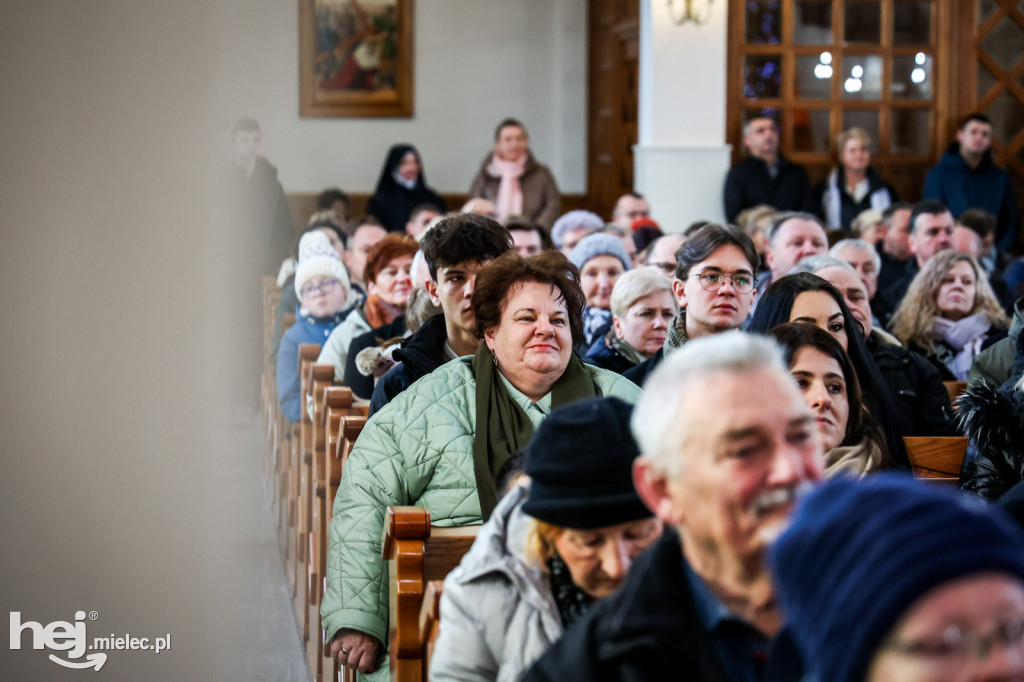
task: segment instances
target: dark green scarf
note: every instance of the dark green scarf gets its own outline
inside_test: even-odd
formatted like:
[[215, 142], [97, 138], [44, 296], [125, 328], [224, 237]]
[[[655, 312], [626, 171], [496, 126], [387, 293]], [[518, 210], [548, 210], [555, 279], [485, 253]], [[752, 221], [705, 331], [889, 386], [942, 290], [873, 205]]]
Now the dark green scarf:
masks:
[[[471, 363], [476, 381], [476, 430], [473, 449], [475, 474], [482, 516], [485, 522], [497, 503], [496, 475], [513, 454], [526, 446], [533, 434], [533, 425], [523, 409], [508, 393], [501, 381], [494, 357], [485, 343], [481, 343]], [[566, 369], [551, 389], [551, 409], [599, 395], [596, 385], [581, 360], [573, 352]]]

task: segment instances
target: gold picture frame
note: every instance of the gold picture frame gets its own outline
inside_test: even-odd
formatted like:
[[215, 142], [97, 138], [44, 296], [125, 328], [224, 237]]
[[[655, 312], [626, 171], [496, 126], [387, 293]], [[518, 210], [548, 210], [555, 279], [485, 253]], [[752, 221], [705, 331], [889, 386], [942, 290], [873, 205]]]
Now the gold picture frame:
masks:
[[300, 0], [299, 27], [300, 117], [413, 117], [413, 0]]

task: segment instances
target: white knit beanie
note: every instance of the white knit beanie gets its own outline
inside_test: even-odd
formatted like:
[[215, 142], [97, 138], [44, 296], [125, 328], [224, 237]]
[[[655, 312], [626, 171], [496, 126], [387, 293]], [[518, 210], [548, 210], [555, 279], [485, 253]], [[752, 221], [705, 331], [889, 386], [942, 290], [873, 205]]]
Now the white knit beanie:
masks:
[[348, 274], [339, 256], [331, 245], [327, 236], [319, 230], [313, 230], [302, 236], [299, 245], [299, 259], [294, 282], [296, 292], [301, 296], [301, 289], [312, 278], [323, 275], [334, 277], [341, 283], [347, 298], [350, 291], [350, 286]]

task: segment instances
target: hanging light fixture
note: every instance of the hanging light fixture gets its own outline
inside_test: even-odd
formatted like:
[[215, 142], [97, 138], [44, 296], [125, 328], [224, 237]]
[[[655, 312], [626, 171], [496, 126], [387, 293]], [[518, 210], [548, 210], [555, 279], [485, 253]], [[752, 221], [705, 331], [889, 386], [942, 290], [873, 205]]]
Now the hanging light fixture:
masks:
[[667, 0], [671, 18], [675, 23], [680, 25], [690, 22], [700, 25], [704, 24], [710, 19], [714, 0]]

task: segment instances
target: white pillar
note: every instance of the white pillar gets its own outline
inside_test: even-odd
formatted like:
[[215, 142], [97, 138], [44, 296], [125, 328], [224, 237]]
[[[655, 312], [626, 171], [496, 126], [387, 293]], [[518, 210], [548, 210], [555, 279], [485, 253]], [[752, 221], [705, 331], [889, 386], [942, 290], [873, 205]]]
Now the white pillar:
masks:
[[672, 21], [667, 0], [642, 0], [640, 18], [639, 98], [638, 144], [635, 149], [636, 189], [647, 197], [652, 207], [652, 215], [666, 231], [680, 231], [692, 222], [700, 219], [723, 221], [722, 188], [730, 163], [731, 146], [725, 142], [727, 31], [727, 0], [715, 0], [710, 21], [700, 26], [690, 22], [679, 26]]

